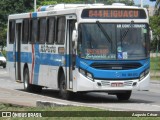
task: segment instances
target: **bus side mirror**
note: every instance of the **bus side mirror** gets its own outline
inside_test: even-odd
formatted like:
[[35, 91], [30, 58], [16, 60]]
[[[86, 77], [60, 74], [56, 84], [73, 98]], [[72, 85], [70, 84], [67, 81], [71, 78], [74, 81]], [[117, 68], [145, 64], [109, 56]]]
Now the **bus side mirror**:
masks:
[[73, 48], [76, 49], [77, 47], [78, 35], [78, 34], [77, 30], [73, 30], [72, 35]]

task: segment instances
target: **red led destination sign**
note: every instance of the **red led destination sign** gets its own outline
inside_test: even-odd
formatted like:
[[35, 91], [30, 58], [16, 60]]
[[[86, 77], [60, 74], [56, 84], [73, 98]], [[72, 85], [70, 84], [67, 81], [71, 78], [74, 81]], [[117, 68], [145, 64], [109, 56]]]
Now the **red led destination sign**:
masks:
[[81, 17], [83, 18], [92, 19], [92, 18], [95, 19], [93, 18], [106, 19], [144, 19], [146, 18], [146, 14], [144, 10], [140, 9], [142, 10], [134, 9], [87, 9], [83, 10]]

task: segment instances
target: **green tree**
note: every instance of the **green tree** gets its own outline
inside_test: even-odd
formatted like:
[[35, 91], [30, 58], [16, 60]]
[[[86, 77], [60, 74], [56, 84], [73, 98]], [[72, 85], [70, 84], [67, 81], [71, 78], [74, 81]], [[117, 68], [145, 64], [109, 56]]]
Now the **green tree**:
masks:
[[[156, 9], [155, 15], [151, 17], [150, 18], [150, 25], [153, 31], [153, 37], [154, 35], [153, 40], [151, 43], [152, 50], [153, 49], [157, 50], [155, 49], [160, 50], [160, 26], [159, 28], [160, 24], [160, 9]], [[160, 5], [160, 0], [156, 0], [155, 8], [158, 8], [159, 3]]]
[[54, 3], [85, 3], [89, 4], [96, 3], [100, 3], [109, 4], [109, 5], [116, 2], [125, 3], [127, 5], [134, 5], [134, 1], [132, 0], [53, 0], [55, 1], [51, 0], [45, 0], [41, 2], [41, 5], [45, 5], [44, 4], [46, 5], [46, 3], [49, 4], [53, 2]]
[[0, 46], [5, 46], [6, 42], [7, 28], [8, 15], [11, 14], [21, 13], [29, 11], [31, 8], [32, 10], [33, 4], [33, 0], [1, 0], [0, 3], [0, 7], [1, 5], [0, 10]]
[[160, 16], [159, 15], [155, 15], [155, 16], [150, 17], [150, 24], [151, 28], [153, 31], [153, 35], [154, 37], [151, 46], [152, 44], [151, 48], [154, 49], [156, 48], [156, 50], [158, 45], [159, 47], [158, 48], [160, 49], [160, 26], [159, 28], [160, 24]]
[[111, 4], [116, 2], [121, 3], [123, 3], [127, 5], [134, 5], [134, 1], [132, 0], [107, 0], [106, 3], [110, 3]]
[[156, 15], [160, 15], [160, 8], [157, 8], [160, 7], [160, 0], [157, 0], [155, 6], [156, 9], [157, 7], [156, 13]]

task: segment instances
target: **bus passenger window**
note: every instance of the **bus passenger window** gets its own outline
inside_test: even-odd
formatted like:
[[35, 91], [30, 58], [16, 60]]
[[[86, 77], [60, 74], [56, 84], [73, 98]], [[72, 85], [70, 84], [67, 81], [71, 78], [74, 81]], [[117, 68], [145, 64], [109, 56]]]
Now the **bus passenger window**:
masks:
[[57, 39], [57, 43], [60, 44], [64, 44], [65, 36], [65, 27], [66, 29], [65, 24], [66, 22], [65, 17], [59, 17], [57, 21], [58, 22], [57, 25], [58, 25], [57, 30], [57, 36], [58, 34]]
[[23, 22], [23, 28], [22, 41], [23, 44], [27, 44], [28, 43], [29, 33], [29, 20], [27, 19], [26, 18]]
[[32, 43], [34, 43], [38, 41], [38, 20], [36, 19], [32, 19], [31, 22], [31, 32], [30, 30], [31, 34], [30, 41]]
[[40, 25], [39, 28], [39, 42], [41, 43], [45, 43], [46, 37], [46, 18], [42, 18], [41, 20], [40, 18], [39, 25]]
[[9, 43], [12, 44], [14, 43], [15, 37], [15, 21], [10, 21], [9, 24]]
[[47, 41], [46, 39], [47, 43], [51, 43], [49, 44], [54, 43], [55, 39], [55, 18], [49, 18], [47, 22]]

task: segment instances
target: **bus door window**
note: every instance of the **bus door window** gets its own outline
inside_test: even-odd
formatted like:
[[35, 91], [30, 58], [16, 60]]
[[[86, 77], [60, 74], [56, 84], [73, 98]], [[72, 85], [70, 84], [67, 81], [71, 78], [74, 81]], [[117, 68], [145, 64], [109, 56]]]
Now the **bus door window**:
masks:
[[22, 40], [22, 44], [27, 44], [28, 43], [29, 35], [29, 19], [25, 19], [23, 22], [23, 27]]
[[9, 43], [12, 44], [14, 43], [15, 39], [15, 21], [10, 21], [9, 24]]
[[16, 53], [17, 51], [16, 58], [16, 72], [17, 70], [16, 78], [17, 80], [21, 80], [21, 53], [20, 55], [21, 51], [21, 46], [22, 32], [22, 22], [18, 22], [17, 24], [16, 22]]
[[59, 17], [57, 20], [57, 26], [58, 24], [57, 29], [57, 36], [58, 34], [57, 39], [57, 44], [64, 44], [65, 38], [65, 30], [66, 26], [65, 28], [66, 22], [66, 20], [64, 16], [63, 17]]
[[75, 28], [75, 26], [76, 20], [69, 20], [69, 37], [71, 43], [73, 43], [69, 45], [72, 45], [68, 47], [70, 47], [70, 52], [72, 56], [72, 60], [71, 65], [72, 63], [72, 69], [76, 69], [74, 67], [76, 63], [76, 49], [74, 48], [75, 42], [72, 42], [72, 37], [73, 31]]

